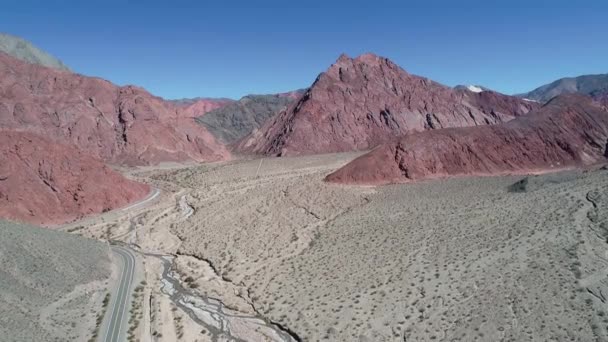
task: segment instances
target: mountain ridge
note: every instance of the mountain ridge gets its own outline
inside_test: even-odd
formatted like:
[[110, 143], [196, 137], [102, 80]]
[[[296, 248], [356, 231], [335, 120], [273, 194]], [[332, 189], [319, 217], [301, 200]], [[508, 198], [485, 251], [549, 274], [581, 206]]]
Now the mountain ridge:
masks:
[[276, 94], [259, 95], [255, 94], [247, 95], [238, 100], [216, 109], [210, 111], [201, 116], [197, 117], [197, 122], [203, 125], [220, 141], [226, 144], [232, 144], [255, 130], [259, 129], [267, 120], [271, 118], [280, 110], [294, 101], [306, 91], [304, 90], [295, 90], [295, 91]]
[[384, 144], [344, 166], [326, 177], [329, 182], [353, 184], [377, 184], [398, 183], [438, 178], [471, 175], [497, 175], [544, 172], [588, 165], [605, 160], [608, 155], [608, 111], [586, 95], [576, 94], [566, 94], [557, 96], [541, 107], [528, 114], [499, 125], [451, 128], [407, 135], [395, 142]]
[[30, 42], [22, 38], [9, 34], [0, 32], [0, 51], [19, 59], [29, 63], [45, 66], [64, 71], [70, 71], [70, 69], [60, 60], [49, 53], [37, 47]]
[[558, 95], [570, 93], [579, 93], [587, 95], [592, 95], [599, 92], [608, 92], [608, 74], [589, 74], [572, 77], [566, 77], [558, 79], [550, 83], [541, 86], [529, 92], [515, 95], [519, 97], [542, 102], [546, 102]]
[[364, 150], [412, 131], [418, 131], [448, 127], [499, 123], [526, 113], [538, 105], [490, 91], [476, 93], [466, 90], [453, 89], [426, 78], [410, 74], [388, 59], [369, 53], [353, 58], [343, 54], [324, 72], [319, 75], [311, 86], [301, 97], [262, 126], [259, 130], [240, 140], [236, 145], [236, 152], [269, 155], [294, 155]]
[[0, 80], [0, 128], [24, 130], [49, 137], [56, 141], [74, 145], [109, 163], [125, 165], [147, 165], [165, 161], [213, 161], [227, 159], [230, 155], [226, 148], [217, 142], [207, 130], [195, 122], [191, 113], [136, 86], [118, 86], [100, 78], [90, 77], [27, 63], [0, 52], [0, 72], [4, 75]]

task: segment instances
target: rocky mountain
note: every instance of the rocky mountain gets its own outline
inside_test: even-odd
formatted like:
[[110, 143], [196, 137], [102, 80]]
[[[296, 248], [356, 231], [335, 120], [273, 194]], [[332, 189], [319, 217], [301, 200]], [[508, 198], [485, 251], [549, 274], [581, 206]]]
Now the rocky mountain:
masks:
[[123, 206], [131, 202], [144, 198], [150, 191], [148, 186], [127, 179], [84, 151], [73, 146], [57, 143], [50, 139], [26, 132], [0, 130], [0, 217], [12, 220], [40, 224], [63, 223], [89, 214], [98, 213]]
[[91, 155], [110, 163], [132, 165], [144, 165], [167, 161], [214, 161], [228, 158], [229, 154], [223, 145], [219, 144], [205, 128], [195, 122], [191, 114], [174, 104], [152, 95], [143, 89], [133, 86], [119, 87], [102, 79], [84, 76], [24, 62], [0, 52], [0, 129], [32, 132], [62, 143], [72, 144]]
[[607, 107], [608, 107], [608, 89], [604, 91], [597, 91], [593, 93], [592, 94], [591, 96], [598, 102], [602, 104]]
[[185, 117], [189, 117], [192, 118], [200, 116], [215, 109], [223, 107], [234, 102], [234, 100], [230, 99], [220, 98], [216, 99], [212, 98], [192, 98], [194, 99], [189, 99], [169, 100], [173, 103], [180, 107], [183, 112]]
[[48, 53], [36, 47], [31, 43], [21, 38], [11, 35], [3, 33], [0, 33], [0, 52], [3, 52], [11, 56], [27, 62], [61, 70], [70, 70], [61, 61]]
[[608, 111], [588, 97], [580, 94], [559, 95], [537, 110], [508, 122], [497, 125], [444, 129], [407, 135], [397, 142], [385, 144], [360, 157], [326, 177], [327, 181], [342, 183], [373, 184], [394, 183], [451, 176], [470, 175], [491, 175], [542, 172], [605, 161], [608, 156]]
[[269, 155], [292, 155], [336, 152], [367, 149], [410, 132], [452, 127], [484, 125], [501, 123], [528, 112], [539, 105], [521, 99], [487, 91], [477, 93], [466, 90], [456, 90], [422, 77], [411, 75], [389, 60], [372, 54], [365, 54], [353, 59], [343, 55], [325, 72], [319, 75], [311, 87], [297, 100], [266, 123], [259, 130], [244, 138], [236, 146], [236, 150], [242, 153], [255, 153]]
[[287, 106], [304, 93], [304, 89], [291, 92], [268, 95], [248, 95], [237, 101], [213, 110], [197, 118], [197, 121], [205, 126], [217, 139], [226, 144], [230, 144], [249, 134], [253, 131], [260, 128], [265, 122], [279, 111]]
[[563, 78], [535, 89], [527, 93], [516, 95], [520, 97], [545, 103], [557, 95], [569, 93], [579, 93], [589, 95], [600, 92], [608, 92], [608, 74], [599, 74], [597, 75], [585, 75], [577, 77], [573, 77]]
[[[216, 98], [198, 97], [193, 98], [185, 98], [169, 100], [168, 101], [173, 103], [179, 106], [188, 106], [194, 104], [198, 102], [202, 102], [207, 103], [209, 107], [218, 107], [224, 104], [230, 103], [236, 101], [229, 98]], [[212, 108], [210, 109], [216, 109]]]

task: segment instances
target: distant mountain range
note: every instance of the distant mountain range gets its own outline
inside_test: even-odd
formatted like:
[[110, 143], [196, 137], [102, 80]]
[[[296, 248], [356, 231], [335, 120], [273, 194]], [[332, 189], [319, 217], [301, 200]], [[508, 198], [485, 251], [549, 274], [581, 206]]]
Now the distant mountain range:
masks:
[[36, 47], [31, 43], [19, 37], [3, 33], [0, 33], [0, 52], [3, 52], [13, 57], [27, 62], [61, 70], [69, 71], [69, 68], [58, 59], [50, 54]]
[[562, 78], [550, 83], [537, 88], [527, 93], [515, 95], [516, 96], [545, 103], [554, 97], [562, 94], [573, 93], [579, 93], [596, 97], [608, 92], [608, 74], [598, 74], [596, 75], [586, 75], [575, 77]]
[[185, 98], [169, 100], [168, 101], [173, 103], [177, 105], [184, 106], [191, 105], [198, 102], [202, 101], [215, 102], [224, 102], [228, 103], [230, 102], [234, 102], [235, 100], [228, 98], [216, 98], [200, 97], [196, 97], [194, 98]]
[[[501, 94], [479, 85], [448, 87], [427, 78], [410, 74], [388, 59], [368, 53], [355, 58], [342, 55], [306, 89], [272, 95], [249, 95], [238, 100], [201, 98], [167, 101], [136, 86], [117, 86], [103, 79], [75, 74], [56, 58], [18, 37], [0, 33], [0, 141], [0, 216], [34, 223], [59, 222], [115, 208], [146, 195], [148, 187], [129, 180], [107, 167], [105, 163], [124, 166], [151, 165], [166, 162], [199, 162], [233, 159], [232, 153], [280, 156], [367, 150], [383, 144], [392, 152], [396, 140], [414, 146], [409, 135], [420, 134], [415, 150], [436, 158], [427, 165], [434, 172], [440, 172], [439, 161], [452, 162], [463, 167], [462, 173], [479, 172], [474, 164], [459, 165], [466, 156], [451, 161], [446, 158], [468, 143], [461, 135], [478, 137], [478, 142], [488, 141], [487, 146], [470, 144], [470, 149], [489, 156], [493, 150], [483, 150], [493, 146], [502, 153], [510, 148], [520, 151], [533, 148], [515, 144], [518, 132], [534, 133], [549, 125], [545, 119], [553, 115], [566, 115], [559, 108], [594, 109], [608, 107], [608, 74], [562, 79], [518, 97]], [[573, 92], [590, 95], [596, 102], [583, 95], [555, 102], [542, 120], [518, 120], [530, 112], [537, 112], [543, 103], [558, 95]], [[557, 129], [546, 138], [579, 144], [578, 135], [566, 135]], [[500, 125], [515, 119], [519, 122], [498, 128], [443, 130], [449, 128]], [[438, 151], [439, 144], [423, 133], [428, 131], [438, 131], [433, 136], [445, 140], [446, 151]], [[529, 159], [518, 168], [546, 167]], [[497, 165], [494, 170], [510, 170], [515, 164]], [[25, 165], [39, 165], [34, 172], [24, 172]], [[584, 148], [592, 156], [600, 156], [603, 152]], [[536, 130], [523, 129], [521, 125], [533, 124]], [[579, 125], [565, 116], [564, 124]], [[502, 134], [485, 140], [485, 135]], [[122, 191], [112, 191], [117, 184]], [[423, 140], [429, 145], [421, 148]]]
[[239, 100], [213, 110], [197, 118], [197, 122], [202, 124], [220, 141], [227, 144], [232, 143], [261, 127], [266, 121], [303, 94], [305, 90], [298, 90], [290, 92], [278, 94], [264, 95], [247, 95]]

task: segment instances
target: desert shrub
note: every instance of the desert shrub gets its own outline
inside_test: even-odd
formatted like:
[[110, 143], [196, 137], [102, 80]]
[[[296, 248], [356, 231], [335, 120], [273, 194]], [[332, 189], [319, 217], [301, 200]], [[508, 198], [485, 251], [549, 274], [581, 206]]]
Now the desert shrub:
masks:
[[528, 177], [526, 177], [513, 184], [508, 187], [508, 191], [512, 193], [523, 193], [527, 191], [528, 179]]

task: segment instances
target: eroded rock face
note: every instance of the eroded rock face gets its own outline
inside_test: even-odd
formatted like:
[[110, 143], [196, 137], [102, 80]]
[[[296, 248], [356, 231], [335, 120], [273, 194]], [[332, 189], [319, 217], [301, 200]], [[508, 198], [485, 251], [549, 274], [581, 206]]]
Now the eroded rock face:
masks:
[[503, 124], [497, 125], [446, 129], [406, 135], [397, 142], [385, 144], [360, 157], [325, 178], [329, 181], [341, 183], [376, 184], [394, 183], [462, 175], [491, 175], [542, 172], [590, 164], [605, 160], [608, 137], [608, 111], [589, 97], [577, 94], [558, 96], [541, 108]]
[[143, 89], [133, 86], [119, 87], [105, 80], [52, 69], [23, 62], [0, 52], [0, 128], [32, 132], [62, 143], [72, 144], [94, 156], [111, 163], [134, 165], [154, 164], [163, 161], [214, 161], [228, 158], [229, 154], [223, 145], [219, 144], [205, 128], [197, 124], [189, 113], [174, 104], [152, 95]]
[[336, 152], [367, 149], [410, 132], [453, 127], [485, 125], [501, 123], [528, 112], [539, 105], [535, 103], [489, 91], [476, 92], [449, 88], [428, 79], [409, 74], [388, 59], [370, 54], [366, 54], [353, 59], [343, 55], [325, 72], [320, 75], [311, 87], [301, 97], [259, 129], [241, 141], [236, 148], [239, 152], [273, 155], [291, 155]]
[[72, 146], [57, 143], [49, 139], [27, 132], [21, 132], [0, 130], [0, 217], [12, 220], [40, 224], [52, 224], [66, 222], [87, 215], [102, 212], [124, 206], [129, 203], [144, 198], [150, 191], [149, 186], [129, 180], [106, 166], [103, 162]]

